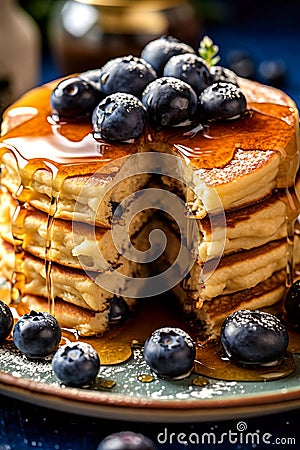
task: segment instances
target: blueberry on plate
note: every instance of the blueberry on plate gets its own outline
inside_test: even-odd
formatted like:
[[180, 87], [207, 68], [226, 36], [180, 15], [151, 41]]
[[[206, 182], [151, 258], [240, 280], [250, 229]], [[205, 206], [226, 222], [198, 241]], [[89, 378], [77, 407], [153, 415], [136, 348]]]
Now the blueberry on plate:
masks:
[[100, 360], [97, 352], [90, 344], [83, 342], [71, 342], [60, 347], [56, 352], [52, 360], [52, 367], [55, 374], [60, 381], [64, 384], [70, 386], [78, 387], [90, 385], [95, 380], [100, 368]]
[[131, 55], [127, 56], [121, 57], [110, 60], [101, 68], [100, 75], [100, 87], [105, 96], [113, 93], [120, 92], [129, 93], [138, 97], [140, 97], [146, 86], [157, 77], [156, 73], [152, 66], [142, 59]]
[[131, 94], [123, 93], [116, 93], [108, 96], [100, 102], [94, 111], [92, 119], [94, 135], [95, 139], [104, 139], [108, 141], [127, 141], [135, 138], [143, 133], [147, 120], [147, 116], [146, 109], [139, 99]]
[[52, 92], [50, 96], [50, 103], [52, 110], [52, 116], [55, 121], [64, 120], [76, 120], [90, 117], [95, 107], [103, 96], [98, 88], [97, 90], [95, 83], [91, 83], [87, 79], [78, 77], [71, 77], [73, 78], [68, 78], [60, 82]]
[[9, 335], [13, 327], [13, 316], [11, 311], [9, 307], [4, 302], [0, 300], [0, 343], [4, 342], [5, 340]]
[[141, 57], [149, 63], [154, 69], [158, 76], [162, 76], [164, 67], [169, 59], [173, 56], [180, 54], [189, 53], [195, 54], [194, 49], [188, 45], [171, 36], [161, 36], [161, 37], [150, 42], [145, 46], [141, 53]]
[[152, 441], [143, 435], [142, 434], [129, 431], [124, 431], [122, 432], [114, 433], [108, 436], [101, 441], [96, 450], [155, 450], [155, 447]]
[[287, 292], [284, 305], [286, 314], [286, 319], [289, 324], [294, 327], [300, 328], [300, 280], [296, 280]]
[[163, 76], [166, 76], [178, 78], [184, 81], [190, 85], [198, 96], [210, 83], [210, 73], [208, 68], [203, 59], [195, 54], [187, 53], [186, 54], [182, 54], [171, 57], [164, 67]]
[[222, 66], [211, 66], [209, 70], [210, 72], [210, 83], [208, 84], [213, 84], [217, 82], [223, 82], [230, 83], [234, 84], [238, 86], [238, 78], [236, 74], [236, 73], [229, 69]]
[[141, 100], [147, 109], [149, 119], [155, 126], [169, 126], [186, 125], [192, 120], [197, 110], [197, 96], [196, 94], [190, 85], [179, 79], [172, 77], [163, 77], [155, 80], [146, 87]]
[[127, 319], [129, 315], [129, 308], [127, 302], [123, 299], [125, 298], [121, 297], [114, 296], [109, 300], [110, 306], [109, 314], [108, 319], [110, 323], [118, 323]]
[[241, 310], [235, 312], [226, 318], [221, 327], [221, 342], [228, 356], [237, 362], [246, 365], [263, 365], [275, 363], [283, 357], [287, 349], [289, 340], [287, 331], [283, 323], [275, 316], [269, 313], [257, 310]]
[[27, 356], [33, 358], [38, 358], [47, 356], [54, 352], [57, 348], [61, 339], [61, 328], [56, 318], [47, 312], [40, 312], [32, 311], [28, 314], [24, 314], [16, 323], [13, 330], [13, 340], [16, 347]]
[[153, 371], [158, 375], [162, 377], [177, 378], [182, 378], [188, 376], [193, 368], [195, 356], [195, 347], [191, 338], [186, 332], [179, 328], [164, 327], [154, 331], [150, 337], [146, 340], [144, 348], [144, 359]]
[[221, 120], [234, 119], [239, 117], [247, 110], [247, 102], [243, 93], [239, 87], [231, 83], [219, 82], [211, 85], [204, 89], [199, 97], [199, 111], [204, 120]]

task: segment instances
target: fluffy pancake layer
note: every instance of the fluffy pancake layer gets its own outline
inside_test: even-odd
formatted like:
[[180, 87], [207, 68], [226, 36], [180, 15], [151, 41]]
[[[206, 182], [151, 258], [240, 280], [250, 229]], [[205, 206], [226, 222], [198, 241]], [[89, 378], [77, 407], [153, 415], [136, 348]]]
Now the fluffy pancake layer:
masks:
[[[53, 264], [51, 271], [51, 275], [56, 308], [65, 316], [70, 315], [68, 319], [64, 318], [65, 327], [67, 322], [73, 326], [70, 326], [85, 335], [92, 335], [104, 332], [109, 326], [109, 321], [110, 301], [115, 295], [106, 291], [99, 286], [94, 281], [96, 274], [68, 268], [58, 264]], [[49, 307], [45, 265], [42, 260], [26, 253], [24, 257], [23, 272], [25, 277], [25, 281], [22, 300], [24, 309], [27, 299], [37, 298], [36, 303], [42, 305], [39, 310], [43, 307], [45, 312]], [[14, 258], [14, 249], [12, 245], [2, 240], [0, 242], [0, 267], [1, 275], [11, 281], [15, 267]], [[131, 308], [134, 304], [134, 301], [130, 299], [125, 299]], [[30, 302], [27, 309], [32, 307]], [[122, 291], [122, 285], [119, 290]]]
[[[110, 268], [122, 267], [122, 272], [128, 274], [133, 273], [135, 264], [122, 256], [116, 247], [111, 229], [91, 226], [82, 222], [73, 222], [60, 219], [55, 219], [52, 224], [50, 232], [48, 229], [48, 215], [31, 206], [28, 206], [24, 220], [23, 226], [24, 230], [23, 249], [36, 257], [43, 259], [46, 257], [46, 243], [49, 232], [51, 236], [51, 246], [48, 250], [47, 254], [47, 258], [58, 264], [74, 268], [81, 269], [83, 265], [87, 270], [98, 272], [104, 271]], [[1, 194], [0, 211], [0, 234], [6, 241], [13, 244], [12, 225], [12, 218], [18, 203], [13, 198], [9, 192], [2, 188]], [[131, 228], [132, 237], [142, 226], [147, 219], [146, 214], [139, 214], [138, 220], [134, 221]]]
[[275, 273], [265, 281], [260, 283], [249, 289], [243, 290], [233, 294], [223, 295], [216, 297], [211, 301], [204, 301], [201, 308], [193, 308], [193, 312], [204, 325], [206, 333], [211, 336], [219, 334], [221, 325], [227, 316], [235, 311], [243, 309], [251, 309], [249, 310], [261, 309], [272, 306], [277, 305], [278, 313], [280, 310], [280, 304], [285, 292], [285, 285], [286, 271], [283, 269]]
[[[108, 162], [106, 167], [89, 173], [89, 166], [85, 175], [68, 176], [58, 183], [59, 196], [56, 209], [55, 216], [60, 219], [77, 221], [108, 228], [110, 227], [115, 207], [130, 195], [147, 186], [150, 176], [144, 173], [133, 176], [128, 176], [126, 171], [130, 169], [130, 160], [126, 157], [122, 157], [118, 163]], [[14, 194], [18, 192], [20, 186], [28, 185], [30, 192], [28, 198], [20, 198], [22, 202], [26, 200], [35, 208], [46, 213], [50, 213], [51, 203], [55, 189], [54, 177], [52, 172], [44, 168], [28, 173], [19, 169], [16, 158], [9, 152], [1, 156], [4, 163], [1, 179], [2, 185], [6, 187], [10, 193]]]

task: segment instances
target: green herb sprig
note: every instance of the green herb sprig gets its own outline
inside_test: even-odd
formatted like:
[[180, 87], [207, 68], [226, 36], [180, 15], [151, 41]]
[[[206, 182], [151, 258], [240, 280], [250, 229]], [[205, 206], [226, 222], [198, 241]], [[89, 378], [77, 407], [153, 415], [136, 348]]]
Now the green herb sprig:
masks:
[[219, 51], [219, 47], [213, 43], [212, 39], [208, 36], [204, 36], [200, 43], [199, 48], [199, 54], [206, 62], [209, 67], [216, 65], [220, 60], [220, 57], [217, 55]]

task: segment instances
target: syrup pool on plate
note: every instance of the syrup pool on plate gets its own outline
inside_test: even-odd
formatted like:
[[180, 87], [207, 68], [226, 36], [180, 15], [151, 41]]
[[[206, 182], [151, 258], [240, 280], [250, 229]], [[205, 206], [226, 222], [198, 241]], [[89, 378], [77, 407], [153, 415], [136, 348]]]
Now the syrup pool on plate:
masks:
[[[64, 331], [62, 344], [68, 339], [73, 340], [78, 339], [91, 344], [97, 351], [102, 365], [115, 365], [125, 362], [131, 358], [133, 349], [137, 347], [142, 349], [144, 342], [153, 331], [168, 324], [168, 326], [184, 328], [194, 339], [196, 347], [196, 355], [193, 373], [202, 376], [202, 381], [191, 381], [203, 387], [207, 378], [211, 378], [229, 381], [269, 381], [283, 378], [294, 372], [295, 364], [293, 353], [299, 353], [300, 334], [290, 329], [290, 345], [287, 353], [282, 360], [273, 366], [255, 367], [245, 367], [228, 359], [218, 339], [208, 339], [201, 337], [201, 331], [193, 324], [183, 321], [181, 313], [174, 308], [175, 298], [168, 298], [157, 298], [150, 301], [146, 300], [139, 305], [133, 317], [123, 324], [113, 327], [102, 336], [96, 337], [81, 337], [70, 331]], [[137, 374], [137, 379], [142, 382], [147, 383], [154, 380], [156, 376], [150, 373]]]

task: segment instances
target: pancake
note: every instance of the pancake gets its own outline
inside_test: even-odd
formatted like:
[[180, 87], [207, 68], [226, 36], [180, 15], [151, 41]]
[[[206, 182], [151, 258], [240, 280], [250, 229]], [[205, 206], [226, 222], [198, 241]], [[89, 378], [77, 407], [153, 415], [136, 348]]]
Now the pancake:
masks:
[[[48, 228], [48, 215], [30, 206], [28, 206], [23, 226], [24, 236], [22, 245], [24, 250], [33, 255], [43, 259], [46, 257], [56, 263], [73, 268], [81, 269], [83, 265], [87, 270], [100, 272], [108, 269], [123, 266], [122, 272], [130, 274], [134, 272], [134, 262], [123, 257], [116, 247], [112, 234], [112, 230], [107, 228], [93, 227], [88, 224], [81, 222], [73, 223], [69, 221], [59, 219], [55, 219], [51, 227], [51, 246], [46, 255], [46, 247]], [[13, 215], [16, 208], [17, 204], [10, 193], [2, 189], [0, 207], [0, 234], [6, 241], [12, 244], [14, 243], [11, 224]], [[149, 220], [146, 213], [141, 213], [131, 224], [130, 230], [131, 238], [141, 228], [146, 220]]]
[[[90, 171], [93, 167], [88, 166], [86, 175], [67, 176], [58, 182], [59, 198], [56, 207], [55, 217], [67, 220], [74, 220], [108, 228], [110, 227], [115, 207], [131, 194], [147, 186], [149, 176], [145, 174], [127, 177], [127, 166], [125, 160], [129, 158], [124, 153], [119, 163], [121, 168], [107, 157], [106, 168], [94, 168], [95, 172]], [[1, 179], [2, 185], [6, 187], [10, 193], [16, 195], [20, 186], [29, 184], [30, 188], [22, 197], [17, 197], [22, 201], [27, 201], [37, 209], [46, 213], [50, 212], [52, 198], [55, 191], [52, 170], [38, 169], [32, 173], [22, 172], [18, 166], [16, 159], [11, 153], [6, 153], [1, 157], [4, 164]], [[130, 168], [132, 163], [128, 162]]]
[[[299, 117], [294, 102], [283, 92], [248, 80], [237, 79], [247, 99], [248, 109], [242, 117], [228, 121], [169, 128], [153, 128], [149, 121], [142, 136], [128, 142], [107, 142], [93, 137], [92, 126], [87, 122], [54, 122], [51, 116], [49, 97], [58, 80], [30, 91], [24, 95], [5, 112], [3, 121], [0, 154], [2, 166], [2, 219], [0, 233], [7, 242], [2, 242], [0, 269], [9, 281], [15, 271], [22, 270], [25, 281], [20, 293], [23, 307], [45, 305], [49, 298], [56, 304], [62, 321], [88, 334], [104, 332], [108, 328], [109, 302], [113, 295], [122, 296], [131, 305], [135, 300], [174, 289], [182, 303], [202, 321], [207, 332], [214, 332], [224, 314], [242, 307], [254, 308], [276, 303], [283, 294], [290, 252], [286, 238], [300, 210], [294, 187], [299, 161]], [[122, 238], [126, 233], [138, 251], [132, 255], [126, 252], [131, 245], [116, 248], [114, 238]], [[155, 261], [147, 256], [163, 246], [166, 237], [167, 242], [163, 253]], [[14, 261], [12, 248], [8, 242], [14, 242], [18, 251], [22, 253], [22, 261]], [[108, 276], [115, 287], [111, 291], [101, 281]], [[137, 281], [135, 289], [127, 289], [132, 280]], [[149, 204], [145, 202], [144, 191], [150, 193]], [[121, 224], [118, 234], [113, 235], [116, 223]], [[163, 210], [162, 216], [153, 215], [153, 210]], [[159, 228], [165, 237], [152, 233]], [[136, 215], [135, 204], [141, 202]], [[127, 276], [118, 279], [117, 273]], [[128, 221], [128, 211], [133, 214]], [[104, 259], [99, 259], [99, 249]]]
[[[286, 238], [278, 241], [273, 241], [257, 248], [233, 254], [223, 257], [215, 268], [214, 260], [209, 260], [202, 269], [201, 265], [195, 264], [190, 277], [187, 283], [192, 292], [197, 292], [196, 296], [204, 300], [231, 293], [251, 288], [271, 277], [273, 273], [286, 267], [287, 263], [287, 243]], [[200, 281], [204, 279], [203, 285]]]
[[[93, 281], [95, 277], [94, 273], [89, 274], [90, 276], [83, 271], [68, 268], [64, 266], [53, 264], [51, 269], [54, 292], [54, 296], [81, 307], [93, 310], [102, 311], [108, 308], [106, 302], [112, 297], [112, 293], [106, 292]], [[24, 288], [24, 294], [42, 295], [46, 298], [48, 297], [46, 282], [46, 276], [45, 265], [43, 261], [28, 254], [24, 256], [24, 273], [26, 281]], [[12, 279], [12, 273], [14, 270], [14, 250], [12, 246], [2, 240], [0, 249], [1, 257], [1, 265], [0, 267], [2, 275], [8, 279]]]
[[285, 286], [284, 286], [286, 275], [284, 268], [283, 270], [276, 272], [265, 281], [258, 284], [253, 288], [240, 291], [234, 294], [224, 295], [216, 297], [211, 301], [204, 301], [201, 308], [194, 308], [193, 312], [204, 326], [206, 334], [212, 337], [219, 335], [221, 326], [226, 317], [235, 311], [243, 309], [248, 309], [253, 310], [260, 309], [264, 309], [271, 306], [277, 305], [277, 312], [280, 312], [282, 305], [280, 304], [285, 292]]
[[[100, 312], [94, 311], [76, 306], [56, 298], [54, 313], [61, 326], [61, 327], [72, 330], [76, 330], [81, 336], [92, 336], [103, 332], [107, 330], [108, 315], [108, 311]], [[43, 312], [48, 310], [48, 301], [43, 297], [31, 295], [25, 295], [22, 299], [21, 303], [18, 308], [19, 314], [27, 314], [32, 310]]]
[[216, 211], [220, 209], [229, 210], [249, 205], [262, 199], [271, 194], [276, 187], [277, 179], [279, 171], [280, 158], [278, 154], [272, 151], [264, 151], [256, 150], [246, 151], [238, 149], [234, 153], [233, 157], [225, 167], [210, 169], [199, 169], [194, 179], [195, 189], [189, 192], [192, 197], [187, 199], [191, 212], [197, 215], [201, 215], [203, 211]]

